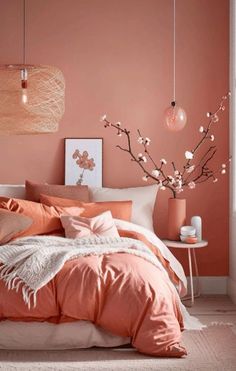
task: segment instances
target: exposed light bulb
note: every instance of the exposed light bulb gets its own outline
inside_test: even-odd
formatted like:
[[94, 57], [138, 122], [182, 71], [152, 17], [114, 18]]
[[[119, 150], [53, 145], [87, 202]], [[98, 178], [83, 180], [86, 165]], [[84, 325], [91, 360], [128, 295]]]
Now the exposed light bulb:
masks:
[[22, 93], [21, 98], [22, 103], [25, 104], [28, 102], [27, 89], [22, 89]]
[[26, 69], [25, 68], [21, 70], [21, 85], [22, 91], [21, 100], [23, 104], [26, 104], [28, 102], [27, 89], [27, 83], [28, 73]]
[[177, 106], [175, 102], [173, 102], [175, 101], [171, 102], [171, 106], [166, 109], [164, 113], [165, 123], [168, 129], [172, 131], [178, 131], [182, 130], [185, 126], [187, 121], [187, 116], [185, 111], [181, 107]]

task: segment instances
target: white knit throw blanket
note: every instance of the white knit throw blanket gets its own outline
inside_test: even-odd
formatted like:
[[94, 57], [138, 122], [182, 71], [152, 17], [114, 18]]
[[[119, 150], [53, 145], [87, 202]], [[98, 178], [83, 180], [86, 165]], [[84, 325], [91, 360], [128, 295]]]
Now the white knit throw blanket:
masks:
[[0, 279], [4, 280], [9, 289], [22, 290], [23, 299], [30, 309], [32, 299], [35, 308], [36, 304], [36, 295], [39, 289], [46, 285], [60, 270], [67, 260], [82, 256], [107, 254], [124, 252], [139, 256], [147, 260], [160, 269], [165, 271], [161, 264], [154, 254], [140, 241], [129, 238], [117, 238], [105, 237], [95, 238], [71, 239], [59, 237], [45, 236], [37, 236], [35, 237], [27, 237], [18, 239], [6, 245], [0, 246]]

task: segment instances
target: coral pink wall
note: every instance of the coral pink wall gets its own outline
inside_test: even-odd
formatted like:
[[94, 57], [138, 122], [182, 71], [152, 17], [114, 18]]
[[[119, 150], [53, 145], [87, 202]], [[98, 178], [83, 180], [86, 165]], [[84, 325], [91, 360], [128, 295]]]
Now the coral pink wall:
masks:
[[[174, 159], [178, 165], [182, 165], [184, 151], [191, 148], [199, 137], [198, 128], [206, 119], [206, 112], [215, 108], [221, 96], [228, 91], [228, 0], [178, 0], [176, 14], [176, 34], [177, 101], [187, 110], [188, 124], [184, 131], [173, 135], [163, 127], [163, 111], [172, 99], [172, 0], [27, 0], [27, 63], [56, 65], [64, 72], [66, 83], [66, 111], [58, 133], [52, 135], [0, 137], [0, 163], [1, 183], [23, 183], [26, 178], [39, 182], [64, 183], [64, 137], [104, 137], [104, 185], [114, 187], [142, 185], [141, 172], [115, 145], [122, 140], [103, 128], [97, 119], [106, 112], [111, 120], [118, 120], [134, 131], [139, 128], [143, 134], [151, 138], [153, 155], [157, 159], [165, 157], [169, 162]], [[188, 215], [201, 215], [204, 223], [204, 237], [209, 240], [209, 247], [198, 252], [200, 275], [228, 275], [228, 180], [227, 176], [216, 184], [208, 183], [186, 192]], [[22, 2], [18, 0], [0, 0], [1, 9], [0, 16], [0, 63], [20, 63], [22, 59]], [[228, 156], [228, 113], [225, 112], [221, 121], [215, 127], [218, 149], [216, 164]], [[157, 232], [164, 237], [166, 230], [167, 198], [171, 195], [167, 192], [160, 192], [156, 213]], [[184, 253], [176, 255], [185, 263]]]

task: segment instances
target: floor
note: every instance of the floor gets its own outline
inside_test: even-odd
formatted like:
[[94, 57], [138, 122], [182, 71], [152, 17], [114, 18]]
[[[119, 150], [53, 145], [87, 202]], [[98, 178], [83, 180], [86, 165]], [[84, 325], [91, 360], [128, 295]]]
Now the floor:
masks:
[[203, 324], [209, 324], [209, 322], [216, 321], [221, 321], [226, 322], [228, 321], [234, 323], [236, 326], [236, 305], [232, 303], [229, 297], [224, 295], [220, 295], [204, 296], [202, 294], [200, 298], [195, 299], [195, 304], [191, 307], [187, 307], [189, 313], [199, 318]]
[[177, 359], [155, 358], [145, 356], [130, 348], [98, 349], [96, 348], [84, 350], [52, 351], [0, 351], [0, 370], [9, 371], [68, 371], [81, 370], [85, 371], [100, 370], [122, 370], [145, 371], [152, 370], [175, 371], [236, 371], [236, 307], [227, 296], [203, 296], [195, 300], [195, 304], [192, 308], [188, 308], [191, 314], [199, 318], [201, 322], [207, 325], [206, 329], [199, 331], [185, 331], [183, 334], [183, 342], [187, 348], [189, 353], [187, 357], [182, 359]]

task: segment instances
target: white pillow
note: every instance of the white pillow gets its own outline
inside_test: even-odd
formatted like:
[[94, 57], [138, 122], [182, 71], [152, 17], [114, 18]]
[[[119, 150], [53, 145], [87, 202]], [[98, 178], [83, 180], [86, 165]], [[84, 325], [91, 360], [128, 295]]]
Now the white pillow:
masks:
[[117, 189], [113, 188], [107, 188], [89, 187], [90, 198], [92, 202], [103, 201], [124, 201], [131, 200], [133, 203], [132, 207], [132, 211], [131, 222], [142, 226], [154, 232], [153, 225], [153, 211], [156, 199], [158, 189], [158, 185], [151, 185], [149, 186]]

